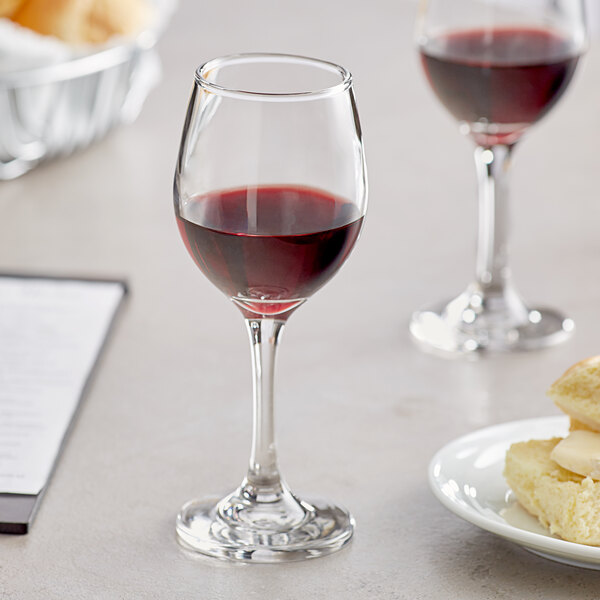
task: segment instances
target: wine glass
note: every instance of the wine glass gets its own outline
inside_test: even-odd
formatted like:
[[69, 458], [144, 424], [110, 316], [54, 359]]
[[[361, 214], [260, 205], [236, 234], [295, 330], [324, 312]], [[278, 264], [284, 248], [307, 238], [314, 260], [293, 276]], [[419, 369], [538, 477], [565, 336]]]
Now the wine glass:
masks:
[[208, 555], [257, 562], [279, 562], [316, 557], [336, 551], [351, 539], [355, 520], [345, 509], [323, 500], [299, 500], [280, 477], [274, 439], [273, 388], [275, 354], [282, 331], [289, 316], [336, 273], [350, 253], [361, 231], [367, 200], [366, 173], [360, 125], [349, 71], [335, 64], [306, 57], [264, 53], [234, 55], [209, 61], [197, 70], [184, 127], [174, 184], [174, 205], [180, 234], [192, 258], [208, 279], [231, 299], [244, 316], [250, 340], [253, 371], [253, 435], [249, 469], [239, 488], [221, 500], [210, 498], [191, 501], [181, 509], [176, 526], [180, 541], [186, 547]]
[[555, 344], [567, 339], [574, 328], [573, 321], [553, 309], [529, 307], [513, 286], [507, 261], [508, 207], [508, 179], [514, 148], [530, 127], [550, 111], [570, 83], [578, 62], [587, 45], [584, 0], [421, 0], [417, 21], [417, 39], [423, 68], [435, 94], [460, 125], [460, 131], [474, 140], [479, 194], [479, 225], [475, 279], [462, 294], [449, 302], [413, 314], [410, 325], [411, 334], [425, 349], [444, 354], [466, 354], [490, 351], [530, 350]]

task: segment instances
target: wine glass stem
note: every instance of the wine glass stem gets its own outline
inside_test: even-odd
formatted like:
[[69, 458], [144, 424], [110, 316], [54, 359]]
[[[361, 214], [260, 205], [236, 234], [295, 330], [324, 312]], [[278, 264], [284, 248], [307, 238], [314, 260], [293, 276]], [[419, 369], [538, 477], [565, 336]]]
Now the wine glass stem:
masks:
[[277, 456], [274, 435], [274, 375], [275, 357], [279, 339], [284, 327], [285, 321], [273, 319], [245, 319], [250, 339], [252, 358], [253, 382], [253, 430], [252, 447], [247, 478], [247, 483], [256, 488], [273, 488], [280, 485], [280, 476], [277, 463]]
[[502, 294], [510, 279], [507, 251], [509, 198], [508, 189], [508, 180], [511, 162], [511, 157], [514, 146], [496, 145], [489, 147], [477, 147], [475, 151], [475, 160], [478, 178], [479, 202], [479, 223], [476, 270], [477, 283], [483, 291], [493, 294]]

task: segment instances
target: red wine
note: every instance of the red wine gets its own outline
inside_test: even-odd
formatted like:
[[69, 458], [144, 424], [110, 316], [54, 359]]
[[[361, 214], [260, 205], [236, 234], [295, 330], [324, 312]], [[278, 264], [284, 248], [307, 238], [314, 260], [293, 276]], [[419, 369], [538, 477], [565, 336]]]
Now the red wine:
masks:
[[358, 237], [363, 219], [355, 205], [316, 189], [294, 186], [263, 186], [220, 191], [176, 202], [176, 213], [180, 233], [191, 256], [207, 277], [219, 288], [237, 302], [247, 316], [283, 314], [295, 308], [333, 276], [347, 257]]
[[491, 143], [511, 143], [527, 127], [545, 115], [561, 96], [571, 79], [579, 58], [570, 41], [553, 32], [542, 29], [526, 28], [494, 28], [459, 31], [434, 37], [421, 49], [422, 63], [432, 87], [441, 101], [458, 120], [474, 125], [470, 130], [475, 134], [489, 135]]

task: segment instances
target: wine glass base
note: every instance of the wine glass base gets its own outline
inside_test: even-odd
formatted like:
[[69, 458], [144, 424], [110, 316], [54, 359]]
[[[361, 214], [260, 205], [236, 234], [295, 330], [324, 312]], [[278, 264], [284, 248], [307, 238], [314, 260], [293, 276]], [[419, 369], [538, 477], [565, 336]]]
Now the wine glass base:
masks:
[[423, 350], [444, 356], [474, 355], [491, 352], [530, 351], [556, 345], [568, 339], [574, 331], [574, 322], [561, 313], [552, 309], [523, 307], [518, 313], [503, 312], [495, 313], [480, 312], [478, 315], [473, 309], [472, 298], [466, 293], [448, 303], [414, 313], [409, 326], [412, 337]]
[[278, 514], [278, 510], [269, 510], [270, 514], [261, 519], [240, 518], [246, 501], [235, 493], [221, 501], [216, 498], [195, 499], [183, 506], [177, 518], [176, 529], [179, 541], [184, 548], [217, 558], [258, 563], [272, 563], [298, 561], [327, 555], [341, 549], [352, 537], [355, 524], [353, 517], [344, 509], [324, 501], [296, 501], [301, 511], [300, 517], [293, 525], [280, 524], [286, 520], [286, 515]]

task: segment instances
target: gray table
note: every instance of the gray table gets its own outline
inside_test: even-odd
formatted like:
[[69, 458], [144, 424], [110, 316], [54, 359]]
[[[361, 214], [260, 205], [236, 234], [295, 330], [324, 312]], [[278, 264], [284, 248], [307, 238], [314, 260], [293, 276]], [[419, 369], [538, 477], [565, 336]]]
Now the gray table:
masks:
[[[427, 463], [436, 449], [461, 434], [494, 423], [558, 413], [544, 393], [548, 386], [572, 362], [600, 351], [599, 221], [600, 51], [594, 45], [564, 102], [522, 145], [515, 164], [512, 257], [517, 282], [524, 296], [564, 308], [579, 324], [575, 338], [564, 346], [538, 353], [499, 357], [479, 362], [439, 360], [420, 353], [408, 339], [407, 322], [412, 309], [460, 291], [473, 272], [476, 215], [475, 176], [469, 146], [427, 88], [412, 46], [413, 1], [197, 2], [184, 0], [159, 48], [165, 73], [138, 121], [75, 156], [44, 165], [19, 180], [0, 184], [0, 270], [128, 278], [132, 290], [97, 372], [75, 428], [29, 536], [0, 536], [0, 599], [266, 598], [281, 600], [305, 598], [408, 599], [597, 598], [600, 574], [549, 562], [465, 523], [445, 510], [431, 495], [426, 482]], [[354, 541], [346, 550], [324, 559], [281, 566], [232, 564], [188, 555], [176, 544], [173, 519], [182, 502], [207, 492], [227, 492], [245, 473], [250, 441], [250, 359], [242, 318], [197, 270], [178, 237], [171, 205], [172, 173], [194, 67], [209, 57], [242, 50], [275, 50], [319, 56], [342, 63], [353, 71], [365, 135], [370, 181], [370, 209], [363, 238], [342, 272], [289, 321], [278, 363], [278, 442], [283, 473], [294, 489], [328, 496], [349, 505], [359, 523]]]

